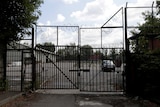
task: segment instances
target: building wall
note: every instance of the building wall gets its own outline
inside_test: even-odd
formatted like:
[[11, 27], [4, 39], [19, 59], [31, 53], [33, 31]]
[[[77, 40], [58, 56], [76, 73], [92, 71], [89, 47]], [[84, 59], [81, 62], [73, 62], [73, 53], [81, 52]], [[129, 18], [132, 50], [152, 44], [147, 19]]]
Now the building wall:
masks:
[[[22, 60], [22, 54], [23, 56], [23, 62], [24, 60], [24, 59], [31, 58], [31, 50], [29, 46], [28, 47], [24, 45], [16, 43], [12, 46], [8, 46], [7, 49], [8, 49], [7, 52], [7, 65], [10, 64], [17, 62], [21, 62]], [[39, 48], [35, 50], [34, 53], [35, 58], [36, 56], [36, 61], [39, 62], [46, 63], [48, 60], [49, 59], [53, 61], [54, 63], [56, 60], [56, 56], [51, 52], [43, 49], [39, 49]]]
[[158, 49], [160, 49], [160, 40], [158, 39], [153, 39], [153, 43], [152, 40], [149, 40], [149, 49], [153, 50]]

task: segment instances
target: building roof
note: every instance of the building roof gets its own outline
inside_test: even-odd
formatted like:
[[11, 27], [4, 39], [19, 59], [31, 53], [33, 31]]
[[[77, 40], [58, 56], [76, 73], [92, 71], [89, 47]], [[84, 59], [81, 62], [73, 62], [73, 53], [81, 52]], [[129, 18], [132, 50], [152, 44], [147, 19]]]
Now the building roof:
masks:
[[129, 38], [127, 39], [133, 40], [137, 39], [139, 37], [144, 36], [150, 38], [148, 39], [153, 38], [151, 39], [156, 38], [160, 38], [160, 33], [156, 33], [152, 34], [154, 33], [150, 34], [152, 33], [147, 33], [146, 35], [139, 33], [141, 34], [137, 34], [133, 36], [132, 36]]

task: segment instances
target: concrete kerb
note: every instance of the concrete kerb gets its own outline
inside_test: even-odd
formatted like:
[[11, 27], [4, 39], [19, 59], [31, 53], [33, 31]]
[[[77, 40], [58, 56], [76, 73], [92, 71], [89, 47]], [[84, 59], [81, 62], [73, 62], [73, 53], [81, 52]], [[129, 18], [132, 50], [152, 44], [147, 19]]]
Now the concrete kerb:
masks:
[[70, 89], [64, 90], [65, 89], [61, 90], [60, 89], [54, 90], [50, 89], [46, 89], [42, 90], [44, 89], [40, 89], [35, 91], [37, 93], [50, 94], [86, 94], [91, 95], [89, 94], [95, 95], [93, 94], [98, 95], [96, 94], [101, 95], [124, 95], [124, 92], [83, 92], [79, 90], [72, 90], [74, 89], [68, 90]]

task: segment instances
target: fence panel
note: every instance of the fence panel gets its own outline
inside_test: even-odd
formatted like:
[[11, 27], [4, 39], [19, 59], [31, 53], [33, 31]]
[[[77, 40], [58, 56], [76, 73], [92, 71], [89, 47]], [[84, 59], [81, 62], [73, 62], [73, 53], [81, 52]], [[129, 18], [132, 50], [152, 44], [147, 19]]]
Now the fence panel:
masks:
[[[121, 52], [120, 50], [122, 49], [102, 48], [94, 48], [90, 49], [86, 48], [81, 48], [81, 70], [81, 74], [80, 78], [81, 78], [80, 86], [80, 90], [83, 91], [90, 91], [95, 92], [93, 91], [100, 92], [114, 92], [123, 91], [123, 75], [122, 75], [124, 71], [123, 64], [123, 57]], [[87, 54], [84, 54], [84, 52], [87, 52]], [[117, 52], [119, 53], [114, 53]]]
[[[87, 48], [75, 46], [55, 46], [55, 50], [53, 52], [43, 49], [39, 47], [36, 48], [36, 61], [37, 87], [39, 89], [80, 89], [81, 91], [85, 91], [114, 92], [122, 92], [123, 90], [123, 78], [124, 68], [122, 48]], [[110, 62], [105, 62], [108, 61]]]
[[76, 89], [78, 88], [78, 84], [77, 73], [78, 69], [77, 56], [78, 56], [76, 51], [77, 49], [78, 48], [74, 46], [72, 47], [67, 47], [59, 46], [55, 47], [55, 52], [51, 52], [41, 48], [36, 48], [36, 64], [37, 72], [36, 70], [37, 78], [37, 88], [44, 89]]

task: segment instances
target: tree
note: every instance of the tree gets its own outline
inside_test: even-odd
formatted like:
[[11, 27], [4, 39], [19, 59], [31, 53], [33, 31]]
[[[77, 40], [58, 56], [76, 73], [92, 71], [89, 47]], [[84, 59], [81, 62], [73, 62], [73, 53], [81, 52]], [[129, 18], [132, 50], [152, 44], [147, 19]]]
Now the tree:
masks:
[[39, 48], [53, 52], [55, 51], [55, 45], [51, 42], [46, 42], [42, 44], [39, 44], [35, 45]]
[[72, 60], [76, 60], [77, 59], [78, 51], [75, 43], [69, 43], [71, 44], [66, 47], [65, 48], [65, 59]]
[[57, 52], [56, 53], [57, 56], [59, 56], [57, 59], [58, 61], [63, 60], [77, 60], [78, 54], [78, 48], [75, 43], [70, 43], [70, 44], [64, 47], [62, 47], [58, 48]]
[[118, 53], [116, 49], [114, 48], [113, 47], [110, 51], [110, 55], [109, 55], [112, 60], [115, 60], [116, 58], [117, 55], [118, 57]]
[[16, 41], [22, 38], [25, 34], [29, 34], [31, 32], [26, 29], [29, 28], [33, 26], [33, 24], [36, 24], [36, 22], [40, 15], [41, 15], [40, 10], [38, 10], [39, 6], [44, 2], [41, 0], [2, 0], [0, 4], [0, 38], [0, 43], [8, 43], [12, 41]]
[[[134, 72], [134, 77], [133, 80], [137, 87], [138, 86], [136, 94], [143, 95], [143, 96], [146, 95], [150, 97], [150, 95], [153, 95], [155, 98], [155, 94], [159, 96], [159, 89], [160, 84], [155, 82], [156, 81], [160, 81], [160, 77], [159, 79], [160, 73], [159, 71], [160, 67], [160, 59], [159, 54], [160, 56], [160, 51], [154, 49], [153, 45], [152, 43], [150, 48], [149, 43], [149, 42], [153, 43], [153, 40], [157, 40], [159, 38], [160, 32], [160, 18], [158, 17], [156, 17], [155, 13], [148, 12], [144, 12], [146, 13], [143, 13], [144, 19], [145, 22], [142, 24], [140, 25], [139, 23], [139, 27], [137, 31], [135, 30], [131, 32], [133, 34], [134, 40], [133, 44], [133, 49], [132, 49], [135, 54], [131, 54], [130, 57], [130, 63], [131, 67], [129, 71], [132, 72]], [[134, 84], [133, 87], [135, 87]]]
[[104, 55], [103, 54], [100, 50], [96, 50], [94, 53], [94, 55], [99, 56], [100, 58]]
[[89, 60], [92, 54], [93, 54], [93, 50], [92, 46], [88, 45], [85, 45], [81, 47], [81, 58], [84, 60]]
[[132, 42], [132, 49], [134, 52], [143, 53], [148, 52], [149, 50], [149, 46], [147, 45], [149, 45], [148, 41], [149, 39], [151, 40], [155, 38], [159, 35], [160, 35], [160, 29], [159, 31], [160, 25], [160, 19], [157, 17], [156, 17], [155, 13], [147, 12], [142, 13], [143, 17], [144, 15], [144, 21], [146, 21], [142, 24], [139, 24], [138, 30], [132, 30], [131, 32], [134, 38], [135, 36], [135, 38]]
[[103, 58], [103, 54], [101, 50], [100, 49], [96, 50], [96, 51], [92, 53], [91, 57], [92, 61], [95, 60], [101, 60]]
[[156, 6], [158, 9], [157, 14], [160, 14], [160, 0], [156, 0]]
[[[36, 24], [37, 19], [38, 19], [41, 14], [40, 10], [38, 9], [42, 2], [44, 1], [40, 0], [2, 0], [0, 4], [0, 69], [1, 67], [0, 72], [1, 74], [3, 72], [5, 68], [4, 66], [5, 62], [7, 45], [8, 44], [11, 42], [20, 40], [21, 39], [26, 35], [30, 34], [30, 31], [26, 29], [29, 28], [33, 27], [33, 24]], [[2, 77], [2, 76], [0, 73], [0, 77]], [[4, 69], [2, 69], [3, 67]]]

